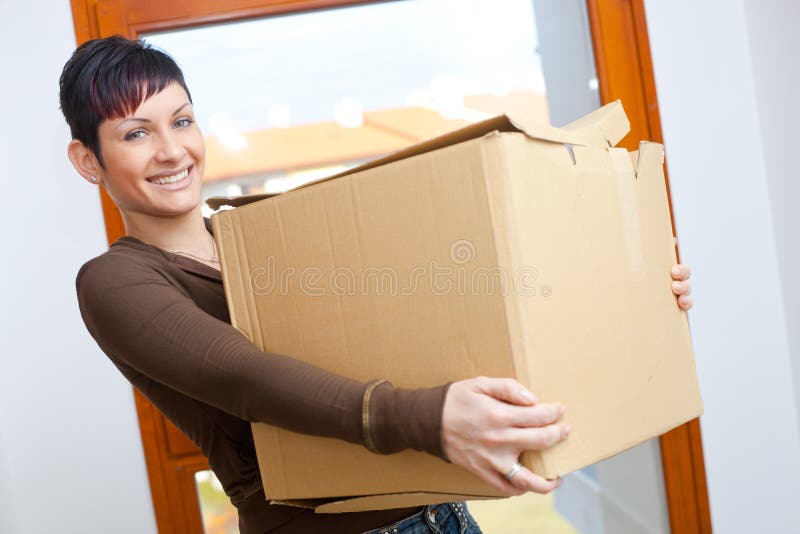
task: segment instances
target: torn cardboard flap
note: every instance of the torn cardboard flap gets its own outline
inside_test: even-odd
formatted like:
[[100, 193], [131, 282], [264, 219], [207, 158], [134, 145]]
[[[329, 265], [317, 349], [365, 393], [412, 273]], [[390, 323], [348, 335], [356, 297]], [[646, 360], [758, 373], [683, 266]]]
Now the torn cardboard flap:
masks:
[[[561, 128], [535, 123], [525, 117], [506, 114], [486, 119], [362, 164], [337, 174], [317, 179], [287, 191], [293, 191], [372, 168], [486, 135], [493, 132], [520, 132], [533, 139], [570, 145], [613, 146], [631, 129], [620, 100], [616, 100], [602, 107], [590, 114]], [[223, 206], [239, 207], [257, 201], [276, 196], [283, 193], [260, 193], [233, 197], [223, 196], [211, 196], [205, 201], [212, 209], [217, 210]]]
[[664, 160], [664, 146], [660, 144], [647, 141], [641, 141], [639, 145], [639, 150], [631, 153], [632, 154], [636, 154], [636, 158], [632, 160], [635, 171], [635, 175], [638, 177], [640, 169], [640, 163], [645, 164], [649, 162], [653, 165], [662, 166], [663, 168]]
[[562, 129], [573, 132], [578, 132], [584, 139], [585, 144], [614, 147], [630, 130], [630, 124], [624, 111], [620, 100], [616, 100], [575, 121], [564, 126]]

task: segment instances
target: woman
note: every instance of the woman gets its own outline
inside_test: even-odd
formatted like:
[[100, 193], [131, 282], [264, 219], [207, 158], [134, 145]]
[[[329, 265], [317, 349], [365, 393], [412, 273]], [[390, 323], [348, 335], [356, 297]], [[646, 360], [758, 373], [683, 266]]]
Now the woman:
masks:
[[[142, 42], [115, 36], [88, 42], [78, 47], [65, 65], [60, 80], [60, 105], [72, 133], [67, 155], [78, 172], [92, 185], [102, 185], [121, 211], [127, 232], [102, 254], [84, 263], [75, 280], [81, 313], [88, 330], [119, 370], [202, 450], [239, 514], [241, 533], [268, 532], [481, 532], [463, 502], [390, 510], [325, 515], [290, 506], [269, 504], [261, 484], [249, 422], [259, 421], [301, 432], [344, 439], [385, 455], [412, 447], [471, 470], [505, 495], [551, 492], [561, 481], [544, 479], [516, 463], [521, 451], [545, 449], [568, 437], [569, 427], [561, 421], [564, 405], [540, 402], [515, 380], [480, 377], [428, 388], [402, 389], [380, 379], [365, 383], [339, 376], [282, 355], [262, 352], [230, 324], [210, 221], [201, 214], [201, 186], [205, 165], [205, 144], [193, 114], [191, 97], [180, 69], [168, 55]], [[691, 308], [688, 268], [676, 265], [672, 276], [680, 281], [673, 288], [681, 308]]]

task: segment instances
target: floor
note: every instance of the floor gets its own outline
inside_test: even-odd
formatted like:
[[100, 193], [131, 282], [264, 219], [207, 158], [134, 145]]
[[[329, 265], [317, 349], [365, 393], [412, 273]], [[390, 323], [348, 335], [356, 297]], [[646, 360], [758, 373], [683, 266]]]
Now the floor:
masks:
[[468, 501], [468, 508], [477, 521], [484, 534], [578, 534], [577, 530], [558, 514], [554, 508], [552, 495], [530, 494], [501, 500], [481, 501]]

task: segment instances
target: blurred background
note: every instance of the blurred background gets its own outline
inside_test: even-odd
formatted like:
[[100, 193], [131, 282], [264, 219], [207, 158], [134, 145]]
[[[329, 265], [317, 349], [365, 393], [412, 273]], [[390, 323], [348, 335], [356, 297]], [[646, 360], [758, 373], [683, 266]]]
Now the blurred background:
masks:
[[[673, 215], [683, 261], [692, 266], [695, 307], [689, 314], [706, 414], [698, 422], [568, 476], [555, 493], [468, 504], [486, 533], [660, 533], [717, 532], [800, 532], [800, 512], [793, 501], [800, 490], [800, 283], [792, 274], [800, 268], [795, 202], [800, 192], [793, 154], [800, 108], [793, 92], [800, 82], [797, 62], [790, 59], [800, 46], [790, 22], [800, 18], [800, 3], [772, 1], [399, 0], [384, 2], [185, 2], [162, 3], [139, 0], [63, 0], [40, 4], [0, 0], [2, 96], [7, 123], [0, 135], [0, 153], [10, 200], [2, 215], [5, 228], [3, 364], [0, 389], [0, 532], [237, 532], [235, 511], [194, 445], [134, 393], [86, 333], [74, 297], [74, 277], [83, 261], [104, 251], [118, 229], [112, 208], [74, 172], [65, 155], [70, 134], [58, 108], [58, 74], [79, 40], [118, 32], [142, 38], [172, 55], [183, 69], [208, 151], [203, 197], [280, 192], [504, 111], [559, 126], [586, 114], [622, 91], [637, 136], [665, 142]], [[281, 9], [266, 17], [256, 6], [280, 5]]]

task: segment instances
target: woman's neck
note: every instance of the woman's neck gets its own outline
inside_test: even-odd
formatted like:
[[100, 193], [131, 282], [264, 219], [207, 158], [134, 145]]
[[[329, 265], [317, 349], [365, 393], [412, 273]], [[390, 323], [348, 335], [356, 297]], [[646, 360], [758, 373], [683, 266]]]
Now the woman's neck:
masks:
[[214, 253], [212, 238], [205, 225], [199, 204], [198, 207], [190, 212], [182, 215], [171, 217], [160, 217], [137, 213], [122, 213], [127, 235], [135, 237], [147, 243], [168, 251], [179, 251], [204, 258], [211, 258]]

